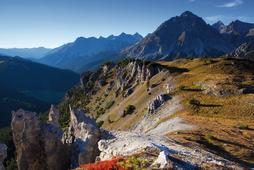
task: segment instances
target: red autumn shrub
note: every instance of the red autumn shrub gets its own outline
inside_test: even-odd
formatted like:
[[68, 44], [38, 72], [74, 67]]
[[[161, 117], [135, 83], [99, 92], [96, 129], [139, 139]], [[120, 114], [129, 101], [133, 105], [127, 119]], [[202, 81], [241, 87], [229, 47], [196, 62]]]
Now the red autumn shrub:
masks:
[[88, 164], [82, 165], [80, 166], [81, 170], [83, 168], [86, 170], [128, 170], [124, 168], [119, 166], [120, 165], [117, 165], [119, 161], [121, 161], [124, 159], [122, 158], [118, 158], [116, 159], [115, 159], [104, 161], [97, 162], [93, 164]]

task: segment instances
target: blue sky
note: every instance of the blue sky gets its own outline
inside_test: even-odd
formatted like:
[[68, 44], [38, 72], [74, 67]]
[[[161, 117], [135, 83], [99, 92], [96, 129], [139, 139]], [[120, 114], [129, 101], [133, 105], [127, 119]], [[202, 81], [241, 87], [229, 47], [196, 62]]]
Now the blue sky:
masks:
[[162, 22], [187, 10], [191, 11], [196, 14], [202, 17], [209, 23], [213, 23], [218, 20], [221, 20], [227, 24], [233, 20], [239, 19], [248, 22], [254, 22], [254, 0], [0, 0], [0, 48], [23, 47], [34, 47], [43, 46], [52, 48], [74, 40], [80, 36], [88, 37], [93, 36], [107, 36], [111, 34], [120, 34], [121, 32], [132, 33], [138, 32], [144, 35], [154, 31]]

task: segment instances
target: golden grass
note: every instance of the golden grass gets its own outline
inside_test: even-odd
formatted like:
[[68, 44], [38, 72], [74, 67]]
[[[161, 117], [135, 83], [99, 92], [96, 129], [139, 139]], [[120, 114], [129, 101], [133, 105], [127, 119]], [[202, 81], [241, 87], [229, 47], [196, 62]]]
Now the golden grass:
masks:
[[[247, 68], [245, 61], [217, 58], [215, 59], [192, 59], [194, 60], [184, 59], [178, 60], [171, 62], [158, 62], [166, 66], [188, 69], [190, 71], [177, 74], [161, 73], [153, 77], [150, 81], [150, 85], [157, 84], [152, 90], [151, 95], [147, 93], [146, 83], [140, 84], [136, 87], [133, 94], [124, 99], [120, 94], [117, 98], [113, 90], [105, 97], [105, 92], [107, 85], [98, 90], [91, 100], [88, 106], [92, 115], [96, 116], [96, 108], [100, 107], [105, 108], [108, 102], [113, 101], [115, 102], [113, 106], [107, 110], [105, 114], [100, 116], [98, 120], [104, 121], [103, 127], [107, 129], [128, 130], [132, 128], [142, 117], [146, 113], [148, 104], [156, 96], [161, 93], [166, 92], [164, 86], [172, 76], [176, 87], [173, 95], [181, 96], [184, 109], [181, 111], [160, 121], [160, 123], [176, 116], [184, 118], [186, 122], [197, 126], [199, 128], [183, 132], [168, 134], [173, 138], [188, 145], [198, 145], [226, 157], [230, 157], [242, 164], [248, 166], [254, 164], [254, 94], [247, 94], [233, 95], [225, 97], [205, 94], [199, 83], [204, 82], [212, 85], [216, 85], [220, 88], [234, 92], [238, 90], [239, 85], [254, 85], [254, 67]], [[121, 112], [129, 105], [134, 105], [136, 108], [135, 113], [122, 117]], [[191, 108], [189, 103], [192, 98], [200, 101], [201, 105], [197, 112]], [[244, 127], [248, 126], [248, 129], [239, 129], [240, 126]], [[112, 81], [115, 77], [110, 77], [107, 82]], [[182, 90], [186, 88], [190, 90]], [[161, 80], [166, 79], [165, 82]]]

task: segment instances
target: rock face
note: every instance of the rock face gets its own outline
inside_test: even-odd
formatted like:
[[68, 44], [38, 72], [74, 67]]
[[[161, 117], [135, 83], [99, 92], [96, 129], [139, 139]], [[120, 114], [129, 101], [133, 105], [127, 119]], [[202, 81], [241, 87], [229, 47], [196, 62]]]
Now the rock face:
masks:
[[19, 170], [46, 170], [44, 169], [53, 170], [63, 170], [69, 168], [69, 155], [68, 157], [69, 146], [65, 145], [61, 142], [62, 131], [58, 128], [50, 124], [40, 124], [40, 123], [36, 114], [37, 113], [25, 111], [21, 109], [15, 112], [12, 112], [12, 123], [11, 123], [13, 134], [13, 139], [15, 144], [17, 155], [17, 162]]
[[75, 168], [79, 165], [94, 162], [96, 157], [98, 154], [98, 148], [97, 144], [100, 139], [100, 130], [94, 121], [85, 115], [83, 111], [70, 109], [70, 123], [68, 128], [63, 132], [59, 127], [59, 112], [56, 107], [52, 106], [50, 110], [48, 123], [40, 123], [36, 114], [37, 113], [20, 110], [16, 112], [12, 112], [12, 124], [13, 137], [17, 153], [17, 162], [19, 170], [63, 170], [71, 168]]
[[166, 69], [162, 66], [157, 64], [152, 64], [146, 63], [139, 60], [135, 60], [131, 62], [130, 62], [124, 67], [118, 67], [116, 71], [116, 89], [123, 92], [133, 88], [136, 85], [140, 83], [142, 83], [149, 80], [152, 77], [157, 74], [161, 72]]
[[[143, 83], [148, 80], [155, 75], [168, 69], [161, 65], [154, 63], [150, 62], [146, 62], [139, 60], [124, 60], [116, 65], [109, 63], [102, 66], [98, 71], [93, 73], [91, 72], [87, 72], [81, 75], [80, 82], [80, 87], [83, 92], [88, 96], [94, 93], [103, 86], [107, 85], [105, 92], [113, 90], [116, 91], [116, 95], [121, 94], [125, 97], [129, 96], [133, 92], [137, 84]], [[114, 81], [107, 82], [105, 81], [106, 77], [111, 76], [115, 77]]]
[[156, 110], [168, 100], [172, 98], [167, 94], [162, 94], [158, 96], [153, 100], [149, 103], [148, 109], [148, 113], [151, 114], [155, 113]]
[[3, 165], [3, 161], [6, 159], [7, 155], [7, 146], [4, 144], [0, 144], [0, 170], [4, 170], [5, 169]]
[[82, 110], [76, 110], [70, 109], [70, 122], [69, 126], [64, 133], [63, 139], [62, 139], [64, 143], [73, 145], [75, 149], [73, 150], [72, 157], [72, 166], [75, 167], [81, 164], [91, 163], [95, 161], [96, 156], [99, 154], [98, 151], [98, 144], [97, 144], [100, 139], [100, 130], [97, 126], [95, 122], [93, 120], [86, 116]]
[[241, 45], [234, 51], [228, 56], [231, 56], [237, 58], [249, 59], [254, 61], [254, 43], [245, 43]]

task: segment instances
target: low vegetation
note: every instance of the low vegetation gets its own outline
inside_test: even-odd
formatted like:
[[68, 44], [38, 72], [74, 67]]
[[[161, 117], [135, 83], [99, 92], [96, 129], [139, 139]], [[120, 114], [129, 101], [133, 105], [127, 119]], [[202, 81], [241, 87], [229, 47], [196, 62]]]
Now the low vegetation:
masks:
[[[131, 95], [126, 97], [116, 94], [121, 94], [121, 92], [110, 88], [110, 83], [95, 90], [91, 97], [85, 93], [82, 88], [78, 88], [70, 93], [68, 100], [65, 100], [65, 109], [70, 104], [75, 107], [80, 107], [88, 111], [91, 116], [103, 121], [100, 125], [107, 129], [128, 130], [134, 126], [143, 116], [147, 111], [147, 107], [150, 101], [163, 92], [166, 92], [165, 85], [169, 83], [175, 86], [171, 90], [172, 97], [178, 96], [182, 99], [181, 103], [184, 108], [171, 117], [179, 116], [189, 123], [198, 127], [198, 128], [183, 132], [179, 132], [175, 134], [170, 134], [174, 139], [192, 146], [197, 145], [222, 156], [232, 157], [243, 165], [254, 165], [253, 154], [254, 144], [252, 140], [254, 137], [254, 102], [254, 94], [251, 90], [254, 83], [254, 62], [245, 60], [226, 58], [206, 58], [202, 59], [182, 59], [169, 62], [158, 62], [169, 70], [169, 72], [162, 72], [152, 77], [147, 81], [136, 85]], [[106, 78], [106, 82], [112, 82], [116, 79], [115, 74], [116, 69], [114, 67]], [[129, 61], [126, 60], [119, 63], [116, 67], [122, 67], [127, 65]], [[62, 114], [63, 126], [68, 120]], [[97, 117], [97, 112], [103, 107], [105, 112], [101, 112]], [[150, 90], [148, 94], [148, 86]], [[107, 96], [103, 95], [107, 92]]]
[[136, 108], [134, 105], [129, 105], [124, 109], [123, 113], [123, 117], [124, 117], [133, 113], [134, 113], [134, 112]]

